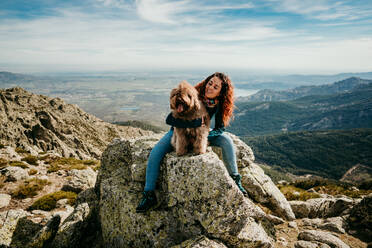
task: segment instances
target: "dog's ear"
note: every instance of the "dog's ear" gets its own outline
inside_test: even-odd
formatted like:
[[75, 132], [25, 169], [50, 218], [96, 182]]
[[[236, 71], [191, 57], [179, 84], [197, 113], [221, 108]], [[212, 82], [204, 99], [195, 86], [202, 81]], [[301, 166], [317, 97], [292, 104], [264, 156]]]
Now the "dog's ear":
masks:
[[178, 89], [179, 88], [175, 88], [171, 90], [170, 94], [170, 98], [171, 98], [177, 93]]
[[200, 110], [201, 106], [198, 98], [198, 94], [193, 94], [193, 98], [194, 104], [196, 110]]
[[199, 100], [196, 98], [195, 101], [195, 108], [198, 110], [201, 108]]

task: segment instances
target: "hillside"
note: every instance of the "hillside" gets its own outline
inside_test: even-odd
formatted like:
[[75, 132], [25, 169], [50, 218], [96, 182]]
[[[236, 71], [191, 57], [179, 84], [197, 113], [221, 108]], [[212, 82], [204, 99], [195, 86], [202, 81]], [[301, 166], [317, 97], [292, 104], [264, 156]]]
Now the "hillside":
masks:
[[258, 137], [246, 137], [242, 138], [253, 150], [257, 160], [282, 170], [296, 174], [312, 174], [328, 178], [337, 179], [341, 179], [349, 169], [358, 164], [362, 164], [372, 168], [372, 129], [355, 129], [351, 130], [329, 131], [298, 132], [275, 135], [270, 135]]
[[262, 101], [283, 101], [292, 100], [306, 96], [313, 95], [329, 95], [334, 94], [345, 93], [351, 91], [356, 87], [360, 85], [368, 84], [372, 83], [372, 80], [368, 80], [355, 77], [352, 77], [347, 79], [330, 84], [321, 85], [315, 86], [316, 85], [308, 86], [302, 86], [291, 89], [278, 91], [266, 88], [261, 90], [254, 94], [250, 96], [242, 98], [239, 98], [239, 101], [259, 102]]
[[32, 153], [52, 151], [64, 157], [89, 158], [99, 158], [106, 146], [113, 138], [120, 137], [136, 137], [151, 133], [150, 131], [145, 131], [138, 128], [120, 126], [107, 123], [85, 112], [75, 105], [68, 104], [59, 98], [52, 98], [31, 93], [21, 88], [17, 87], [0, 91], [0, 136], [1, 144], [23, 149]]
[[253, 136], [279, 133], [285, 131], [290, 131], [336, 129], [367, 128], [372, 127], [372, 84], [361, 84], [349, 92], [345, 93], [330, 95], [316, 95], [308, 96], [291, 101], [255, 102], [237, 103], [237, 108], [235, 112], [235, 118], [228, 130], [239, 136]]

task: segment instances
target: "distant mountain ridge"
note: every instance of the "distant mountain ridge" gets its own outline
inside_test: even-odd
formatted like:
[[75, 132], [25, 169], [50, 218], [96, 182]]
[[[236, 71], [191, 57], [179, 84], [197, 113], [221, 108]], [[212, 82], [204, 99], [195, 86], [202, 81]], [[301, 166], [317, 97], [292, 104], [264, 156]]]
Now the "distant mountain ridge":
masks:
[[356, 77], [352, 77], [341, 81], [335, 82], [335, 83], [316, 86], [302, 86], [291, 89], [278, 91], [269, 89], [265, 89], [261, 90], [254, 94], [246, 97], [242, 97], [238, 99], [240, 102], [247, 101], [251, 102], [270, 101], [282, 101], [293, 100], [302, 97], [312, 95], [328, 95], [348, 92], [352, 90], [359, 85], [368, 84], [372, 83], [372, 80], [363, 79]]
[[[235, 118], [229, 127], [228, 130], [239, 136], [253, 136], [280, 133], [284, 131], [290, 131], [336, 129], [367, 128], [372, 128], [372, 83], [367, 84], [358, 84], [351, 90], [344, 93], [329, 95], [311, 95], [289, 101], [253, 102], [237, 102], [237, 108], [235, 112]], [[343, 90], [340, 86], [339, 89]]]

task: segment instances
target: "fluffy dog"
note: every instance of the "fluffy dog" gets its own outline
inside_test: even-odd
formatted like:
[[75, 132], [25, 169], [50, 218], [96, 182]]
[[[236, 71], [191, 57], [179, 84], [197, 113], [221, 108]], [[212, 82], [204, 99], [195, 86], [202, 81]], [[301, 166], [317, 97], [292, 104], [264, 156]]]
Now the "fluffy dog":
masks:
[[185, 81], [182, 81], [178, 86], [178, 87], [172, 90], [170, 96], [170, 108], [171, 108], [173, 117], [181, 120], [190, 121], [197, 119], [202, 119], [202, 124], [200, 127], [192, 128], [179, 128], [175, 127], [171, 142], [172, 145], [176, 150], [177, 155], [181, 156], [187, 153], [190, 148], [196, 154], [202, 154], [206, 152], [208, 142], [207, 138], [209, 133], [210, 121], [208, 113], [203, 103], [199, 99], [197, 90], [191, 85]]

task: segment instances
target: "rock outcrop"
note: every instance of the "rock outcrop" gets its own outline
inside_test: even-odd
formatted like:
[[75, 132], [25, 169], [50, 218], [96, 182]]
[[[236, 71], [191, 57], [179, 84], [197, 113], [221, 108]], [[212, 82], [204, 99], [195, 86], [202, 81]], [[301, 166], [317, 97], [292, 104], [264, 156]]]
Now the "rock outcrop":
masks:
[[89, 168], [81, 170], [74, 169], [67, 172], [67, 177], [71, 178], [63, 185], [62, 190], [66, 191], [70, 191], [74, 192], [79, 193], [82, 191], [86, 190], [95, 186], [96, 178], [97, 174], [93, 169]]
[[350, 247], [338, 238], [335, 236], [327, 232], [315, 230], [308, 230], [302, 232], [298, 235], [298, 239], [313, 242], [318, 242], [323, 243], [333, 248], [350, 248]]
[[26, 217], [28, 214], [27, 212], [21, 209], [16, 209], [18, 210], [10, 210], [5, 212], [1, 212], [0, 215], [0, 223], [2, 223], [2, 225], [0, 229], [0, 246], [9, 246], [11, 243], [13, 234], [16, 229], [18, 221], [22, 218]]
[[[258, 164], [254, 163], [255, 158], [252, 149], [235, 135], [229, 134], [233, 141], [236, 148], [237, 161], [240, 173], [243, 176], [242, 181], [249, 195], [253, 200], [262, 204], [268, 207], [272, 211], [279, 216], [285, 219], [290, 220], [295, 219], [295, 215], [293, 212], [289, 203], [284, 196], [276, 186], [273, 182], [270, 177], [267, 176]], [[217, 153], [221, 159], [222, 155], [218, 151]], [[220, 149], [215, 146], [214, 150], [217, 151]]]
[[352, 209], [349, 217], [347, 221], [351, 230], [358, 232], [357, 233], [359, 237], [367, 242], [372, 242], [372, 194], [369, 194], [369, 195], [365, 197]]
[[83, 159], [90, 158], [98, 158], [108, 143], [115, 137], [136, 137], [152, 133], [138, 128], [126, 127], [119, 126], [107, 123], [83, 111], [75, 105], [69, 104], [58, 98], [52, 98], [31, 93], [21, 88], [17, 87], [0, 91], [0, 140], [8, 145], [22, 148], [32, 153], [44, 151], [54, 151], [64, 157], [75, 157]]
[[340, 216], [345, 215], [349, 213], [353, 206], [357, 204], [357, 201], [346, 197], [340, 197], [336, 198], [331, 196], [328, 198], [316, 198], [310, 199], [306, 201], [290, 201], [290, 204], [297, 218], [324, 218]]
[[[189, 155], [178, 157], [173, 153], [167, 154], [161, 166], [161, 172], [158, 182], [158, 198], [160, 205], [156, 210], [143, 214], [136, 213], [135, 209], [141, 198], [141, 193], [144, 187], [146, 163], [149, 153], [159, 137], [151, 137], [128, 140], [116, 140], [109, 145], [102, 156], [101, 166], [96, 185], [96, 189], [100, 196], [100, 219], [104, 244], [110, 247], [169, 247], [180, 244], [188, 240], [193, 240], [201, 235], [229, 247], [273, 247], [273, 227], [265, 213], [249, 198], [244, 197], [229, 175], [223, 163], [210, 148], [206, 154], [195, 156]], [[249, 147], [234, 138], [237, 148], [237, 155], [239, 166], [241, 170], [252, 165], [253, 154]], [[269, 198], [276, 194], [269, 187], [262, 190]], [[243, 180], [245, 188], [254, 187], [248, 180]], [[267, 185], [271, 180], [267, 177], [264, 181]], [[287, 210], [272, 211], [282, 213]], [[244, 178], [251, 172], [247, 171]], [[280, 203], [272, 206], [279, 207]], [[254, 174], [249, 177], [256, 178]]]

